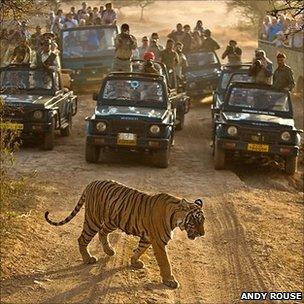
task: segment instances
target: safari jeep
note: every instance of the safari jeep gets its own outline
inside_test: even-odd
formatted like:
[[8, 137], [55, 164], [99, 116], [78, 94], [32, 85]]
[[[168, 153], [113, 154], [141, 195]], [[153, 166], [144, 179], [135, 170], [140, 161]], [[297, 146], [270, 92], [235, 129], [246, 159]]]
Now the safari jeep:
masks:
[[216, 87], [218, 83], [221, 70], [221, 64], [215, 52], [194, 51], [187, 54], [186, 55], [188, 63], [188, 67], [185, 68], [186, 84], [186, 91], [189, 96], [194, 97], [200, 97], [205, 96], [211, 94]]
[[87, 124], [86, 151], [86, 160], [89, 162], [98, 162], [100, 151], [111, 150], [124, 150], [136, 152], [146, 152], [154, 156], [155, 164], [159, 167], [167, 167], [169, 163], [170, 148], [173, 142], [174, 134], [175, 111], [172, 107], [169, 98], [163, 76], [152, 74], [133, 73], [116, 72], [108, 75], [103, 82], [99, 93], [92, 96], [97, 102], [94, 114], [90, 117], [86, 118]]
[[261, 85], [250, 83], [232, 83], [227, 92], [219, 115], [215, 121], [214, 152], [214, 163], [215, 169], [224, 169], [226, 162], [228, 156], [238, 155], [244, 157], [252, 157], [258, 159], [273, 159], [285, 165], [285, 171], [289, 174], [294, 174], [297, 168], [298, 157], [300, 142], [300, 137], [299, 133], [303, 130], [297, 130], [294, 126], [293, 113], [291, 99], [289, 92], [277, 90], [267, 85]]
[[252, 82], [252, 77], [248, 75], [248, 71], [251, 65], [252, 64], [247, 64], [233, 65], [227, 64], [222, 67], [218, 84], [213, 94], [213, 99], [211, 107], [211, 112], [212, 120], [213, 122], [215, 117], [219, 112], [222, 104], [224, 100], [225, 94], [231, 82]]
[[[164, 64], [159, 62], [154, 62], [154, 66], [158, 69], [160, 75], [164, 76], [164, 80], [166, 84], [167, 90], [169, 95], [169, 99], [172, 105], [172, 109], [176, 109], [176, 113], [175, 130], [181, 130], [184, 128], [185, 118], [185, 114], [189, 113], [190, 107], [190, 98], [183, 89], [179, 87], [176, 81], [172, 81], [171, 77], [175, 77], [172, 74], [172, 70], [168, 71], [168, 70]], [[144, 60], [134, 59], [136, 60], [132, 60], [132, 71], [137, 72], [141, 72], [143, 68]]]
[[59, 130], [62, 136], [69, 136], [71, 131], [72, 123], [72, 116], [76, 115], [77, 107], [77, 98], [69, 88], [69, 75], [60, 73], [56, 71], [36, 68], [31, 68], [27, 65], [15, 65], [6, 67], [0, 69], [0, 84], [1, 96], [4, 101], [4, 107], [3, 128], [6, 122], [12, 122], [15, 128], [21, 130], [21, 137], [25, 139], [29, 137], [37, 137], [39, 142], [44, 150], [51, 150], [54, 146], [54, 140], [55, 130]]
[[74, 71], [73, 78], [73, 88], [78, 90], [82, 89], [87, 85], [99, 85], [101, 81], [107, 74], [110, 71], [114, 55], [114, 39], [118, 31], [117, 26], [109, 25], [97, 25], [95, 26], [88, 26], [64, 29], [60, 32], [60, 46], [61, 66], [65, 69], [71, 69]]

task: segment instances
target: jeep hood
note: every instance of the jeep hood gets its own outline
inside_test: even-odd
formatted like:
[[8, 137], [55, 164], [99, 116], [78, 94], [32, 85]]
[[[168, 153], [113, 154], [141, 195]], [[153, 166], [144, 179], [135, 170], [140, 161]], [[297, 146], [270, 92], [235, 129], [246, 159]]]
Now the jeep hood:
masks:
[[289, 128], [294, 128], [294, 120], [289, 118], [283, 118], [281, 117], [262, 114], [246, 113], [241, 113], [223, 112], [222, 114], [225, 120], [232, 122], [243, 124], [254, 125], [259, 126], [263, 126], [278, 127], [282, 126]]
[[140, 107], [117, 106], [97, 106], [95, 113], [96, 117], [101, 118], [110, 118], [108, 117], [115, 118], [125, 120], [139, 120], [141, 119], [155, 121], [155, 120], [162, 121], [166, 115], [167, 109], [156, 109]]
[[42, 108], [46, 102], [47, 101], [51, 99], [51, 97], [50, 96], [30, 95], [25, 95], [27, 94], [21, 95], [8, 94], [6, 95], [4, 94], [0, 96], [4, 99], [4, 100], [7, 105], [12, 106], [27, 106], [34, 105], [38, 107]]
[[189, 80], [194, 80], [197, 78], [204, 78], [217, 76], [217, 73], [218, 69], [213, 67], [214, 68], [205, 68], [190, 70], [186, 71], [186, 78]]

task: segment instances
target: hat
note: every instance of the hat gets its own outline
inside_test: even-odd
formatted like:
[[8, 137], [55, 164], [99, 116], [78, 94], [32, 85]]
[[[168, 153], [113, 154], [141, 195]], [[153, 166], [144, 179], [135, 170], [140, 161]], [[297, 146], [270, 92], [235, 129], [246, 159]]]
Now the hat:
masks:
[[159, 39], [159, 37], [158, 33], [154, 32], [156, 33], [152, 33], [151, 36], [152, 39]]
[[129, 30], [129, 25], [125, 23], [121, 25], [121, 30]]
[[236, 44], [238, 43], [234, 40], [230, 40], [229, 43], [230, 45], [232, 43]]
[[54, 38], [57, 36], [53, 33], [51, 32], [47, 32], [41, 35], [44, 37], [49, 38]]
[[155, 58], [155, 56], [154, 52], [148, 52], [144, 53], [143, 59], [146, 60], [154, 60]]
[[286, 56], [283, 52], [279, 52], [276, 57], [277, 58], [286, 58]]

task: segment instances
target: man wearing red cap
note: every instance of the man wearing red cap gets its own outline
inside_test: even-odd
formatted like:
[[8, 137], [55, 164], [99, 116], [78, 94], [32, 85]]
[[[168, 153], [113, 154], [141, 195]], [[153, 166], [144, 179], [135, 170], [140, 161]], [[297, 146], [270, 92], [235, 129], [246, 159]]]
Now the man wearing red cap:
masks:
[[143, 58], [145, 61], [144, 65], [143, 66], [143, 72], [146, 73], [159, 74], [159, 72], [157, 68], [156, 68], [154, 63], [155, 57], [154, 53], [152, 52], [146, 52], [143, 57]]

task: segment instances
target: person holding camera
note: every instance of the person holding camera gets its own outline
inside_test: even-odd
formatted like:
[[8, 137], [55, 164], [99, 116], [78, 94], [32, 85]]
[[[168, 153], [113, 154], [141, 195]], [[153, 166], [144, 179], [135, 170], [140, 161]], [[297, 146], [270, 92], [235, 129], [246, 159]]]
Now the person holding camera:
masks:
[[255, 58], [253, 60], [251, 67], [250, 67], [248, 72], [249, 76], [252, 76], [255, 82], [258, 83], [262, 83], [270, 85], [272, 84], [273, 67], [273, 63], [267, 58], [264, 50], [256, 50], [255, 54]]
[[292, 91], [292, 90], [295, 86], [295, 80], [294, 82], [293, 72], [291, 68], [285, 64], [286, 56], [284, 53], [278, 53], [277, 57], [277, 64], [278, 66], [274, 73], [273, 78], [273, 87], [277, 89], [284, 90]]
[[241, 64], [241, 59], [242, 51], [238, 46], [237, 48], [237, 43], [235, 40], [231, 40], [230, 39], [229, 44], [226, 48], [226, 49], [222, 55], [222, 59], [225, 59], [227, 56], [228, 58], [228, 63], [231, 64]]
[[125, 23], [126, 24], [122, 24], [121, 29], [121, 33], [116, 36], [115, 39], [115, 56], [113, 60], [112, 70], [115, 71], [122, 71], [131, 72], [131, 63], [132, 51], [136, 49], [137, 47], [137, 42], [135, 37], [129, 33], [129, 25]]
[[143, 57], [144, 61], [145, 61], [144, 63], [142, 72], [145, 73], [159, 74], [159, 70], [155, 67], [154, 60], [155, 60], [155, 56], [153, 52], [146, 52]]

